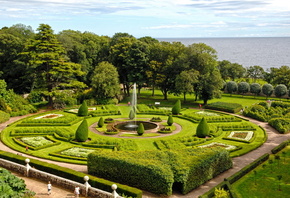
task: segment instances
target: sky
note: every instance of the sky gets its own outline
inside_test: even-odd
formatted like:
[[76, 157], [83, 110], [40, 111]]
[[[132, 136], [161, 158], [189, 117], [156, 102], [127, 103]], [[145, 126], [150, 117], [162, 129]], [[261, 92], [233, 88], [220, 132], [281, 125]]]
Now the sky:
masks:
[[43, 23], [51, 26], [55, 33], [69, 29], [83, 32], [88, 31], [100, 35], [112, 36], [116, 33], [121, 32], [129, 33], [137, 38], [145, 36], [150, 36], [154, 38], [177, 38], [200, 37], [204, 38], [211, 37], [290, 37], [290, 0], [142, 0], [34, 0], [0, 0], [0, 28], [7, 26], [8, 27], [20, 23], [31, 27], [36, 31], [39, 25]]

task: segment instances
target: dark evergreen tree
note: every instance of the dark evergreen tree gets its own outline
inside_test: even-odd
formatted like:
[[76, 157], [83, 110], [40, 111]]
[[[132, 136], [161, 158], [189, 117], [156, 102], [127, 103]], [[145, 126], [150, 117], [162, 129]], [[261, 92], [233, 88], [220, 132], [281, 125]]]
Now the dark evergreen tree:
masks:
[[181, 104], [180, 100], [177, 100], [177, 101], [173, 107], [172, 110], [172, 114], [174, 115], [178, 115], [180, 113], [181, 109]]
[[83, 102], [79, 108], [78, 111], [78, 116], [87, 116], [88, 114], [88, 107], [85, 101], [83, 101]]
[[169, 115], [168, 117], [167, 124], [170, 126], [172, 126], [173, 122], [174, 123], [172, 115]]
[[196, 132], [196, 136], [200, 138], [206, 138], [204, 137], [209, 136], [209, 127], [206, 120], [204, 119], [206, 118], [202, 118], [200, 122], [197, 127]]
[[144, 132], [144, 125], [141, 123], [140, 123], [137, 130], [137, 134], [140, 136], [142, 136]]
[[87, 121], [85, 118], [82, 123], [79, 126], [76, 131], [75, 136], [75, 140], [79, 142], [85, 142], [88, 138], [88, 126]]
[[101, 117], [98, 122], [98, 127], [103, 127], [104, 125], [104, 121], [103, 117]]

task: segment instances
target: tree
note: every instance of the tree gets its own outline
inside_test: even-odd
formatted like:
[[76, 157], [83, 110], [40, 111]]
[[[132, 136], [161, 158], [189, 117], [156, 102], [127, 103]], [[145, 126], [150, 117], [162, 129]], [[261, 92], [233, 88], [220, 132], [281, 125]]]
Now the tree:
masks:
[[178, 99], [172, 108], [172, 113], [173, 115], [177, 115], [180, 114], [181, 108], [181, 104], [180, 99], [179, 101]]
[[132, 109], [131, 108], [129, 115], [129, 119], [132, 120], [135, 118], [135, 111]]
[[195, 86], [195, 91], [196, 96], [200, 96], [203, 100], [205, 105], [207, 101], [215, 97], [220, 97], [221, 93], [220, 89], [221, 89], [223, 85], [223, 81], [221, 77], [220, 71], [218, 69], [217, 65], [217, 60], [216, 51], [212, 48], [203, 43], [199, 43], [195, 44], [189, 45], [186, 51], [186, 58], [189, 68], [194, 69], [198, 71], [200, 75], [199, 76], [198, 82]]
[[263, 79], [265, 71], [264, 70], [261, 66], [254, 65], [256, 66], [251, 66], [248, 68], [247, 69], [247, 75], [248, 77], [253, 79], [253, 82], [256, 82], [257, 79]]
[[222, 79], [225, 81], [229, 78], [229, 69], [231, 66], [231, 62], [227, 60], [222, 60], [224, 61], [219, 61], [218, 64], [218, 68], [221, 74]]
[[172, 115], [169, 115], [167, 120], [167, 124], [170, 126], [172, 126], [173, 122], [174, 123]]
[[88, 107], [86, 102], [84, 100], [78, 110], [78, 116], [87, 116], [88, 114]]
[[98, 127], [100, 127], [100, 128], [104, 126], [104, 121], [103, 117], [101, 117], [98, 122]]
[[140, 123], [137, 129], [137, 133], [140, 137], [141, 136], [144, 134], [144, 127], [143, 123]]
[[255, 96], [259, 95], [261, 92], [261, 85], [258, 83], [252, 83], [250, 86], [250, 92], [254, 94], [255, 94]]
[[226, 91], [231, 94], [237, 91], [238, 87], [237, 83], [234, 81], [228, 81], [226, 84]]
[[288, 66], [281, 66], [280, 68], [276, 69], [274, 73], [273, 84], [283, 84], [287, 87], [290, 87], [290, 77], [289, 79], [290, 73], [290, 67]]
[[280, 84], [276, 86], [274, 90], [274, 93], [276, 97], [280, 98], [286, 95], [287, 93], [287, 88], [284, 84]]
[[228, 70], [228, 74], [230, 78], [234, 81], [236, 80], [234, 79], [241, 78], [245, 75], [246, 70], [247, 69], [243, 68], [243, 66], [237, 63], [232, 63], [230, 68]]
[[76, 141], [81, 142], [85, 142], [88, 138], [88, 126], [87, 121], [88, 120], [84, 119], [77, 129], [75, 135], [75, 137]]
[[107, 62], [101, 62], [94, 70], [94, 71], [91, 77], [91, 86], [93, 89], [94, 97], [95, 97], [99, 104], [105, 103], [109, 100], [117, 96], [120, 92], [119, 78], [117, 70], [113, 65]]
[[209, 127], [207, 123], [207, 122], [204, 117], [203, 117], [199, 123], [197, 127], [196, 132], [197, 137], [201, 138], [205, 138], [205, 137], [209, 136]]
[[272, 85], [270, 84], [264, 84], [262, 87], [262, 92], [265, 96], [266, 94], [266, 98], [270, 97], [272, 94], [274, 89]]
[[38, 86], [38, 88], [45, 88], [47, 92], [49, 106], [53, 106], [53, 100], [54, 92], [59, 89], [72, 88], [84, 88], [86, 85], [75, 78], [84, 74], [81, 70], [81, 65], [70, 62], [69, 61], [66, 56], [64, 49], [61, 45], [57, 40], [50, 26], [45, 24], [40, 24], [39, 28], [34, 40], [26, 46], [26, 51], [25, 55], [27, 55], [29, 60], [28, 64], [31, 72], [35, 81], [35, 86]]
[[188, 71], [183, 71], [177, 76], [175, 84], [176, 90], [175, 88], [177, 94], [182, 93], [183, 93], [184, 97], [184, 102], [186, 102], [186, 94], [188, 93], [190, 94], [194, 92], [194, 84], [198, 82], [198, 78], [199, 72], [193, 69]]
[[250, 88], [249, 84], [246, 82], [240, 82], [238, 85], [238, 92], [242, 94], [243, 96], [244, 94], [249, 92]]

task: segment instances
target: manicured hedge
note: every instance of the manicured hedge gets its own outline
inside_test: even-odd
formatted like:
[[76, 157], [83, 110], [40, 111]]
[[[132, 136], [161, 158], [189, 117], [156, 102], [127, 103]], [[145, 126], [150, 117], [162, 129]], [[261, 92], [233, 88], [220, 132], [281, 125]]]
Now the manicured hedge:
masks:
[[10, 133], [10, 136], [19, 136], [44, 135], [55, 135], [56, 139], [60, 138], [65, 141], [69, 141], [74, 134], [68, 129], [63, 128], [47, 127], [36, 127], [38, 128], [32, 127], [26, 127], [24, 128], [20, 127], [16, 127], [18, 128], [14, 128]]
[[[83, 118], [77, 116], [73, 114], [62, 112], [52, 112], [48, 113], [39, 114], [35, 116], [25, 119], [21, 122], [16, 125], [18, 126], [70, 126], [77, 123], [78, 122], [82, 121]], [[34, 119], [36, 118], [47, 114], [51, 114], [51, 113], [58, 114], [62, 114], [63, 116], [57, 118], [51, 119], [42, 119], [44, 118], [38, 119]]]
[[274, 118], [269, 121], [269, 125], [270, 125], [274, 128], [280, 133], [284, 133], [282, 134], [289, 133], [290, 131], [290, 118], [284, 118], [280, 117], [282, 118]]
[[267, 153], [263, 155], [250, 164], [243, 168], [238, 172], [226, 179], [228, 180], [230, 184], [232, 184], [241, 178], [252, 170], [258, 166], [262, 163], [269, 159], [269, 154]]
[[283, 149], [289, 144], [289, 140], [283, 142], [282, 143], [271, 150], [272, 154], [276, 154], [277, 153]]
[[158, 109], [158, 108], [154, 106], [150, 106], [150, 108], [148, 105], [142, 104], [138, 104], [137, 107], [137, 114], [148, 114], [163, 115], [168, 115], [172, 112], [170, 110]]
[[232, 162], [228, 152], [224, 149], [218, 148], [195, 148], [193, 149], [174, 150], [154, 151], [144, 151], [122, 152], [110, 152], [104, 151], [91, 153], [88, 157], [88, 169], [89, 173], [100, 177], [107, 178], [130, 185], [158, 194], [170, 195], [172, 192], [173, 183], [175, 182], [179, 184], [177, 188], [181, 193], [185, 194], [189, 192], [193, 189], [224, 171], [232, 167]]
[[205, 106], [206, 109], [211, 109], [216, 110], [223, 111], [231, 113], [235, 113], [240, 112], [243, 108], [244, 107], [240, 104], [236, 103], [217, 102], [213, 103], [212, 103]]
[[[57, 165], [34, 159], [30, 159], [30, 166], [42, 171], [56, 175], [65, 178], [81, 183], [84, 183], [83, 177], [87, 175], [88, 175], [90, 179], [89, 182], [91, 186], [105, 191], [110, 192], [112, 191], [111, 186], [111, 185], [115, 183], [107, 180], [90, 175], [80, 172], [68, 168], [62, 167]], [[141, 198], [142, 196], [142, 191], [138, 189], [124, 185], [116, 183], [118, 187], [117, 192], [120, 194], [124, 194], [127, 196], [131, 196], [135, 198]], [[4, 159], [18, 163], [24, 165], [26, 157], [2, 151], [0, 151], [0, 157]]]

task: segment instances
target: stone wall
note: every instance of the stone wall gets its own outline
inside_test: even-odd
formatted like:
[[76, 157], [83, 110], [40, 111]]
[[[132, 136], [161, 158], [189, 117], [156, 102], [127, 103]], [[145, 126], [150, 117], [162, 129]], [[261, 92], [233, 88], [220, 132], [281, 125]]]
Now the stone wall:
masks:
[[[50, 181], [53, 185], [60, 186], [64, 188], [73, 192], [76, 186], [80, 187], [80, 192], [82, 195], [86, 195], [86, 187], [85, 184], [83, 184], [67, 179], [48, 173], [29, 167], [28, 176], [27, 173], [27, 166], [18, 164], [7, 160], [1, 159], [0, 160], [0, 167], [2, 167], [7, 169], [24, 175], [30, 177], [34, 178], [39, 179], [42, 181], [46, 181], [46, 182]], [[90, 187], [88, 187], [88, 193], [87, 195], [93, 197], [111, 198], [113, 197], [112, 193], [107, 192], [96, 188]], [[119, 198], [123, 198], [120, 196], [116, 197]]]

